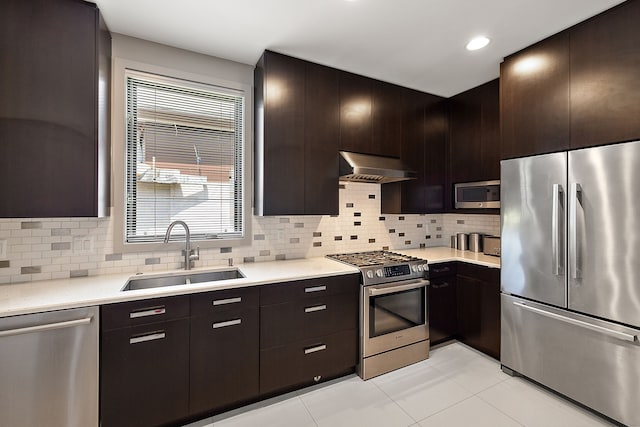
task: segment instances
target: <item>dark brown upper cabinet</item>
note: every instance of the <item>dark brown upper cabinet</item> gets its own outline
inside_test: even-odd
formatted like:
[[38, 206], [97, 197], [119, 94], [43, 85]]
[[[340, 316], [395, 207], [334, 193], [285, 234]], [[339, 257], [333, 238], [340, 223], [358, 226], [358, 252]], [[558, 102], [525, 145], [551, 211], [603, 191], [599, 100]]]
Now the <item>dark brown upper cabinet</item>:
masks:
[[340, 150], [394, 157], [401, 157], [401, 148], [403, 88], [395, 85], [346, 72], [340, 72]]
[[403, 88], [387, 83], [379, 81], [373, 81], [372, 86], [372, 129], [371, 146], [369, 152], [373, 154], [395, 157], [400, 157], [401, 153], [402, 121]]
[[91, 217], [108, 215], [109, 202], [109, 111], [111, 38], [95, 4], [74, 0], [4, 0], [0, 5], [0, 125], [0, 217]]
[[382, 194], [381, 209], [383, 213], [439, 213], [443, 211], [444, 205], [445, 172], [448, 123], [448, 111], [445, 99], [437, 96], [409, 89], [403, 89], [401, 144], [401, 158], [408, 166], [417, 172], [417, 179], [396, 183], [382, 185]]
[[254, 78], [255, 82], [255, 214], [260, 215], [305, 215], [338, 214], [339, 91], [337, 70], [266, 50], [256, 66]]
[[571, 149], [640, 139], [640, 1], [628, 1], [570, 29], [571, 99]]
[[450, 158], [449, 183], [495, 180], [500, 178], [500, 147], [499, 98], [499, 80], [496, 79], [450, 98], [450, 125], [449, 142]]
[[523, 50], [505, 58], [500, 68], [500, 118], [502, 130], [501, 158], [505, 159], [564, 150], [569, 148], [569, 85], [570, 71], [569, 32], [562, 32]]
[[372, 80], [366, 77], [346, 72], [340, 72], [339, 82], [340, 90], [340, 150], [363, 153], [370, 153], [371, 148], [372, 130], [372, 99], [371, 92]]

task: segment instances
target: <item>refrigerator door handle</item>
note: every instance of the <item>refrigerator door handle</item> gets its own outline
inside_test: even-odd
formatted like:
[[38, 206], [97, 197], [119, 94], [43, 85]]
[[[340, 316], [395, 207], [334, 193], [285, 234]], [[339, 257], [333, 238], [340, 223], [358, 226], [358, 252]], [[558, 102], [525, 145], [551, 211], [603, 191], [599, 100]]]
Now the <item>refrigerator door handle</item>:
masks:
[[512, 303], [518, 307], [540, 315], [554, 319], [590, 330], [621, 340], [632, 342], [636, 342], [638, 339], [637, 335], [628, 334], [579, 320], [564, 316], [531, 306], [516, 301]]
[[581, 279], [580, 258], [580, 249], [578, 239], [578, 226], [577, 222], [578, 218], [578, 205], [580, 204], [582, 197], [582, 186], [578, 183], [571, 183], [571, 190], [570, 215], [570, 222], [569, 226], [570, 230], [569, 242], [570, 260], [571, 260], [570, 273], [572, 279]]
[[551, 226], [552, 242], [552, 273], [557, 276], [564, 274], [564, 267], [562, 264], [562, 253], [560, 249], [562, 246], [561, 236], [565, 230], [561, 230], [563, 209], [561, 209], [561, 204], [564, 192], [562, 186], [559, 184], [553, 184], [552, 191], [552, 222]]

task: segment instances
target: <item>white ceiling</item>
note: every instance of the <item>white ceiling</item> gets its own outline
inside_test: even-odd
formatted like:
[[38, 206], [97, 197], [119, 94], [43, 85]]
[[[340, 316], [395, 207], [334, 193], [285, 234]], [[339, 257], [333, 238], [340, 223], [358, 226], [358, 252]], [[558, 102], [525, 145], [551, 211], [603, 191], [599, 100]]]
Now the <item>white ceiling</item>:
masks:
[[[255, 65], [263, 50], [268, 49], [382, 80], [443, 96], [451, 96], [499, 76], [499, 64], [503, 57], [611, 7], [622, 0], [277, 0], [95, 0], [111, 31], [247, 64]], [[463, 48], [470, 38], [480, 34], [490, 37], [493, 43], [480, 51], [470, 52]]]

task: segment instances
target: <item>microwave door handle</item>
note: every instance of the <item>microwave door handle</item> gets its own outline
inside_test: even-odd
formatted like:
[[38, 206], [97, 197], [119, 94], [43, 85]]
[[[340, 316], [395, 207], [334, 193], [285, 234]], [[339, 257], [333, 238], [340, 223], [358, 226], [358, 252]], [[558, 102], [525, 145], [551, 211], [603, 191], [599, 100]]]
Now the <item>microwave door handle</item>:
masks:
[[417, 289], [427, 286], [431, 282], [423, 279], [417, 282], [412, 282], [407, 284], [390, 286], [380, 287], [371, 286], [367, 287], [367, 291], [369, 296], [377, 296], [394, 293], [410, 290]]
[[552, 191], [552, 222], [551, 226], [552, 240], [552, 273], [557, 276], [564, 274], [564, 269], [562, 263], [562, 250], [561, 252], [562, 242], [561, 237], [563, 233], [563, 224], [562, 219], [564, 215], [564, 211], [562, 208], [562, 204], [564, 192], [562, 186], [559, 184], [553, 184]]

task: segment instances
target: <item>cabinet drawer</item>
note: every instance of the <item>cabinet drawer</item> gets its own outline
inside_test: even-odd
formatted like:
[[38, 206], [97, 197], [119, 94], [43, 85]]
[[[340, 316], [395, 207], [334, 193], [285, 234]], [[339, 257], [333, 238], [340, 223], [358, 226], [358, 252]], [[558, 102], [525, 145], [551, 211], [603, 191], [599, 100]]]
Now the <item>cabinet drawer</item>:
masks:
[[348, 293], [313, 297], [279, 304], [261, 306], [260, 339], [260, 348], [269, 348], [294, 342], [304, 339], [318, 337], [350, 329], [358, 329], [358, 295], [354, 293]]
[[259, 299], [259, 291], [256, 286], [251, 288], [242, 288], [223, 290], [203, 293], [191, 295], [191, 316], [198, 316], [207, 315], [219, 312], [242, 309], [253, 308], [257, 308]]
[[500, 282], [500, 269], [496, 268], [491, 268], [462, 262], [457, 264], [457, 274], [468, 277], [483, 281], [490, 282]]
[[101, 308], [102, 330], [108, 330], [131, 326], [171, 320], [189, 316], [189, 296], [178, 296], [174, 297], [160, 298], [104, 305]]
[[301, 299], [313, 298], [322, 295], [330, 295], [340, 293], [358, 293], [360, 284], [360, 273], [354, 274], [317, 278], [264, 286], [260, 290], [260, 305], [274, 304]]
[[444, 263], [429, 264], [429, 270], [427, 274], [427, 278], [430, 279], [446, 276], [455, 275], [456, 273], [456, 262], [446, 262]]
[[258, 335], [259, 309], [255, 308], [229, 310], [191, 319], [190, 374], [190, 414], [195, 415], [237, 405], [257, 396], [259, 389], [259, 339]]
[[263, 394], [321, 381], [344, 373], [355, 367], [357, 360], [357, 330], [353, 329], [315, 339], [306, 340], [285, 346], [260, 351], [260, 392]]
[[105, 427], [114, 426], [125, 426], [162, 425], [173, 422], [184, 417], [188, 410], [189, 374], [189, 319], [181, 319], [166, 322], [143, 325], [103, 332], [101, 342], [101, 395], [101, 425]]

